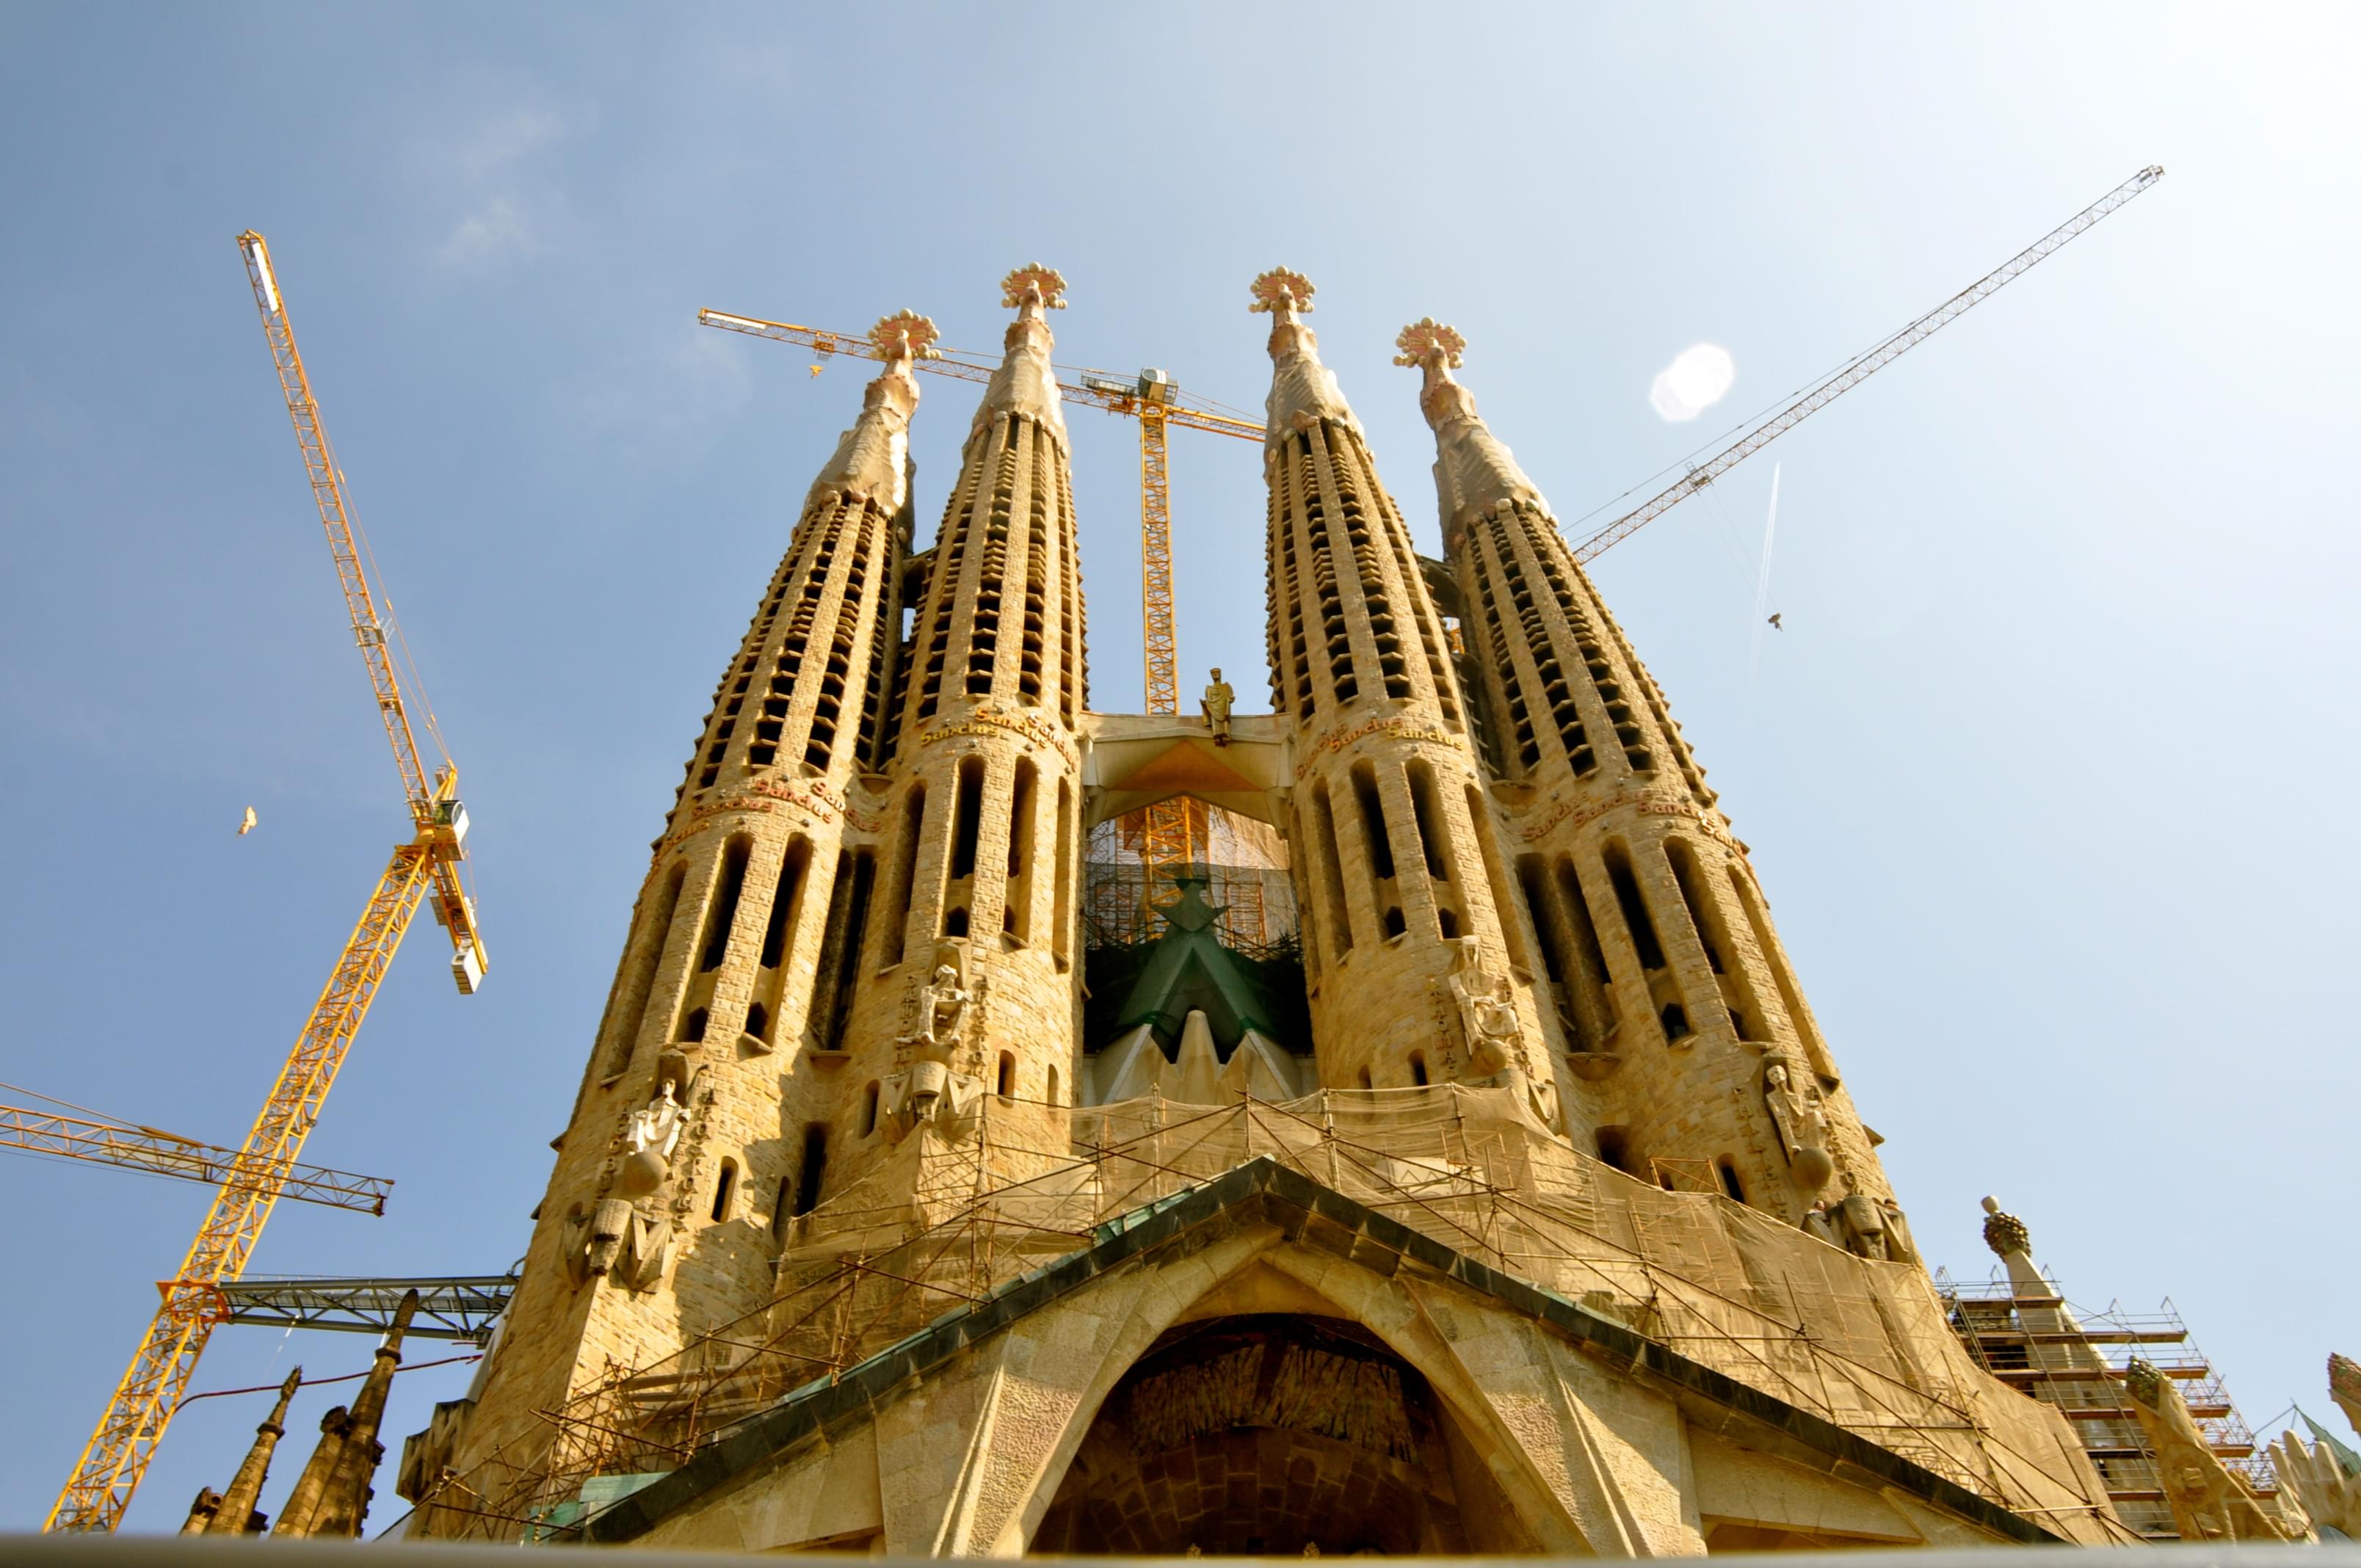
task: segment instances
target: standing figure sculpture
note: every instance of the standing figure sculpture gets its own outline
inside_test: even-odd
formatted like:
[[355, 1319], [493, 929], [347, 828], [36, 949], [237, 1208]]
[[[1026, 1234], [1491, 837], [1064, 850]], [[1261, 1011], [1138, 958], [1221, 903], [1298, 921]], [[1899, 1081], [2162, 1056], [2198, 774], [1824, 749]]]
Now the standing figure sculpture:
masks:
[[1226, 746], [1229, 740], [1232, 707], [1235, 698], [1234, 688], [1224, 680], [1219, 666], [1211, 670], [1212, 681], [1203, 690], [1201, 706], [1207, 721], [1215, 745]]
[[959, 970], [952, 964], [939, 964], [920, 993], [917, 1034], [912, 1037], [925, 1057], [947, 1061], [950, 1049], [956, 1044], [971, 995], [960, 983]]
[[1795, 1054], [1782, 1049], [1768, 1053], [1764, 1073], [1763, 1094], [1796, 1186], [1806, 1195], [1820, 1192], [1834, 1174], [1834, 1163], [1827, 1149], [1828, 1130], [1816, 1089], [1810, 1084], [1806, 1070]]

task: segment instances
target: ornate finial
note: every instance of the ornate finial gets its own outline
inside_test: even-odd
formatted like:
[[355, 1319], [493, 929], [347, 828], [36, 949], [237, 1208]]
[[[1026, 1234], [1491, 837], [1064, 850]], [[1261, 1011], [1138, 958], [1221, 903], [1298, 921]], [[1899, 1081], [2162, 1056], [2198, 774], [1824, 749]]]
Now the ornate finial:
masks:
[[880, 357], [889, 362], [898, 358], [932, 359], [940, 356], [932, 346], [940, 334], [931, 319], [906, 309], [879, 320], [869, 333], [869, 339]]
[[1037, 302], [1045, 309], [1062, 309], [1068, 306], [1063, 295], [1066, 285], [1060, 273], [1038, 262], [1014, 269], [1003, 280], [1003, 303], [1005, 308], [1020, 309], [1029, 301]]
[[1400, 330], [1395, 344], [1400, 352], [1392, 362], [1400, 367], [1422, 367], [1432, 364], [1449, 369], [1460, 368], [1466, 339], [1454, 327], [1435, 322], [1430, 315]]
[[1981, 1201], [1988, 1216], [1983, 1226], [1983, 1235], [1987, 1245], [1995, 1254], [2005, 1257], [2010, 1252], [2029, 1253], [2029, 1230], [2021, 1220], [2000, 1210], [1996, 1198], [1987, 1196]]
[[2339, 1354], [2332, 1353], [2328, 1358], [2327, 1370], [2332, 1395], [2341, 1399], [2361, 1400], [2361, 1365]]
[[1253, 302], [1249, 307], [1250, 313], [1306, 313], [1312, 311], [1314, 286], [1301, 274], [1283, 267], [1265, 271], [1255, 279], [1250, 288]]
[[2153, 1409], [2161, 1409], [2164, 1405], [2166, 1381], [2158, 1369], [2146, 1360], [2134, 1356], [2128, 1361], [2125, 1375], [2125, 1387], [2135, 1398]]

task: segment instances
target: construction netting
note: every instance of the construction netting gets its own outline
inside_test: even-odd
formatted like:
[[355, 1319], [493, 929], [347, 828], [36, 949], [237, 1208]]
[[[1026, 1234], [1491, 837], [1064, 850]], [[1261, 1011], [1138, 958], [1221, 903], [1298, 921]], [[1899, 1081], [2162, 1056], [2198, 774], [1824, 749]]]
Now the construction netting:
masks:
[[[1286, 843], [1269, 825], [1185, 798], [1176, 804], [1186, 815], [1189, 836], [1188, 868], [1207, 879], [1206, 901], [1221, 912], [1217, 923], [1224, 945], [1259, 958], [1294, 949], [1297, 918]], [[1170, 874], [1152, 869], [1143, 852], [1146, 841], [1144, 811], [1103, 822], [1091, 834], [1086, 853], [1083, 906], [1087, 943], [1093, 947], [1133, 945], [1153, 940], [1163, 933], [1155, 909], [1171, 903], [1174, 892]]]
[[1508, 1091], [1441, 1085], [1400, 1090], [1328, 1091], [1287, 1103], [1184, 1104], [1155, 1097], [1087, 1109], [988, 1098], [972, 1136], [948, 1145], [925, 1129], [847, 1190], [793, 1223], [768, 1308], [701, 1335], [675, 1356], [609, 1376], [544, 1415], [546, 1426], [441, 1486], [437, 1532], [512, 1540], [568, 1539], [626, 1479], [664, 1474], [815, 1380], [829, 1380], [952, 1311], [1092, 1244], [1103, 1225], [1265, 1156], [1461, 1253], [1620, 1322], [1730, 1377], [1840, 1425], [2002, 1506], [2054, 1522], [2079, 1513], [2112, 1521], [2070, 1443], [2034, 1406], [1977, 1374], [1923, 1271], [1909, 1264], [1867, 1262], [1720, 1195], [1665, 1190], [1586, 1157], [1532, 1121]]

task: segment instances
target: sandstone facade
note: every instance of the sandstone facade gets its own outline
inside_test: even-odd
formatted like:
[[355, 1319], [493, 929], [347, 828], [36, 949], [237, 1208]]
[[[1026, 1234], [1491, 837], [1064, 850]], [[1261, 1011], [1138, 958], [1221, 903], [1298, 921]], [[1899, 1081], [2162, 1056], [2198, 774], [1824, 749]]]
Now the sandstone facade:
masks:
[[[906, 433], [934, 329], [909, 313], [879, 323], [864, 409], [807, 493], [783, 561], [722, 680], [642, 893], [513, 1302], [472, 1399], [446, 1405], [404, 1456], [412, 1534], [951, 1554], [1563, 1552], [1648, 1554], [1786, 1545], [2109, 1539], [2120, 1531], [2071, 1432], [1966, 1361], [1942, 1314], [1739, 844], [1655, 686], [1561, 538], [1545, 502], [1452, 378], [1457, 335], [1427, 321], [1402, 336], [1437, 437], [1445, 560], [1423, 560], [1309, 326], [1312, 285], [1282, 269], [1256, 280], [1274, 360], [1266, 451], [1272, 715], [1208, 720], [1090, 714], [1076, 523], [1047, 312], [1064, 303], [1057, 273], [1029, 266], [1003, 286], [1016, 319], [972, 424], [935, 543], [914, 554]], [[1111, 1040], [1087, 1037], [1080, 903], [1090, 827], [1180, 792], [1274, 825], [1290, 841], [1309, 1027], [1283, 1040], [1176, 1003]], [[1167, 990], [1230, 1016], [1243, 970], [1191, 992], [1176, 948]]]

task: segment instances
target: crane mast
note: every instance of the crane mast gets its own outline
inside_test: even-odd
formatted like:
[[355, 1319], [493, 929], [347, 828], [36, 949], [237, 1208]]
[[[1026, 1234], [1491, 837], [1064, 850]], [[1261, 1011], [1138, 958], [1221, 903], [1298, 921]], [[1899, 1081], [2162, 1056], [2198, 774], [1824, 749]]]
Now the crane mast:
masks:
[[390, 651], [399, 635], [357, 549], [342, 470], [335, 464], [262, 236], [247, 230], [237, 240], [351, 619], [403, 785], [414, 836], [394, 849], [249, 1133], [226, 1170], [176, 1276], [159, 1283], [159, 1307], [43, 1528], [49, 1530], [112, 1530], [119, 1524], [182, 1397], [213, 1329], [225, 1317], [219, 1286], [242, 1275], [276, 1201], [298, 1170], [297, 1157], [419, 906], [430, 896], [453, 945], [452, 972], [461, 993], [473, 993], [484, 972], [481, 940], [459, 873], [468, 820], [456, 795], [457, 770], [446, 755], [430, 778], [419, 751]]
[[[2150, 165], [1984, 277], [1815, 383], [1644, 503], [1587, 537], [1573, 551], [1578, 564], [1593, 560], [1850, 390], [2143, 192], [2163, 177], [2163, 168]], [[1259, 442], [1263, 426], [1180, 404], [1164, 373], [1149, 369], [1134, 381], [1084, 371], [1079, 384], [1058, 383], [1065, 399], [1138, 420], [1141, 435], [1143, 611], [1146, 711], [1151, 715], [1179, 712], [1167, 431], [1173, 424]], [[1143, 808], [1140, 849], [1151, 897], [1159, 882], [1192, 861], [1202, 808], [1177, 797]], [[700, 323], [804, 346], [823, 357], [837, 354], [878, 359], [877, 350], [859, 335], [701, 309]], [[943, 350], [941, 357], [919, 363], [922, 369], [970, 380], [989, 381], [994, 367], [980, 356]]]
[[[1084, 370], [1077, 382], [1057, 382], [1064, 400], [1138, 421], [1140, 433], [1142, 574], [1145, 712], [1177, 716], [1180, 710], [1167, 433], [1172, 425], [1260, 443], [1266, 433], [1263, 425], [1181, 403], [1170, 378], [1151, 368], [1132, 379]], [[1142, 808], [1139, 850], [1151, 899], [1159, 884], [1191, 863], [1207, 818], [1202, 806], [1175, 797]], [[877, 350], [861, 335], [707, 310], [698, 312], [701, 324], [805, 346], [823, 357], [840, 353], [876, 360]], [[939, 349], [941, 357], [918, 362], [917, 368], [962, 379], [989, 381], [994, 367], [979, 356]], [[1258, 918], [1252, 935], [1260, 939]]]

